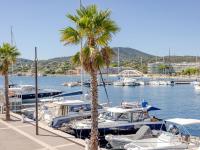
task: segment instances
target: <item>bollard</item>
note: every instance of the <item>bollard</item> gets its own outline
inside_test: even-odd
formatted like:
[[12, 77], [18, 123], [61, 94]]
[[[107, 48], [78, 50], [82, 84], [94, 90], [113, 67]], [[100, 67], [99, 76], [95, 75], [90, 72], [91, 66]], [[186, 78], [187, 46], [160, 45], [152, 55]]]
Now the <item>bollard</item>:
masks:
[[25, 123], [25, 115], [23, 114], [20, 116], [22, 117], [21, 122], [24, 123]]

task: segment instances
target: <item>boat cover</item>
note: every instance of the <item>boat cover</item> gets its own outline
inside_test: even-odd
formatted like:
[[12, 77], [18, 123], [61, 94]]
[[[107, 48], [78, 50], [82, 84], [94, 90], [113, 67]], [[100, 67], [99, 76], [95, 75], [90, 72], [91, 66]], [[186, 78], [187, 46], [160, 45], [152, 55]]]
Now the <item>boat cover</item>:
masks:
[[200, 124], [200, 120], [199, 119], [195, 119], [181, 118], [171, 118], [173, 119], [168, 119], [165, 121], [169, 122], [181, 125], [189, 125], [196, 124]]

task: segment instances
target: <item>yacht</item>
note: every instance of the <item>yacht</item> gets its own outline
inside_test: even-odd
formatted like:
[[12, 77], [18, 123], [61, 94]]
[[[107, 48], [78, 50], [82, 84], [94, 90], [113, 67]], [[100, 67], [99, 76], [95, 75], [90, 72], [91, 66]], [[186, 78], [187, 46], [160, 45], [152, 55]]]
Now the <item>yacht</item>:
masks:
[[157, 85], [174, 85], [174, 81], [166, 81], [162, 80], [160, 81], [151, 81], [150, 80], [149, 85], [159, 86]]
[[134, 86], [139, 85], [136, 81], [136, 79], [130, 78], [124, 78], [123, 82], [124, 84], [124, 86]]
[[112, 148], [113, 149], [124, 149], [124, 147], [125, 145], [130, 143], [134, 141], [135, 140], [145, 139], [150, 138], [157, 137], [159, 134], [159, 130], [151, 130], [149, 126], [144, 125], [144, 126], [141, 127], [136, 133], [136, 134], [120, 135], [115, 135], [109, 134], [111, 135], [106, 135], [105, 138], [108, 143], [107, 143], [106, 147], [110, 149]]
[[124, 78], [123, 78], [117, 81], [113, 82], [113, 85], [116, 86], [134, 86], [141, 85], [136, 81], [138, 80], [131, 78], [126, 78], [128, 77]]
[[200, 84], [195, 84], [197, 85], [194, 85], [195, 90], [200, 90]]
[[[152, 107], [146, 103], [142, 103], [144, 104], [137, 106], [133, 105], [129, 105], [125, 107], [124, 106], [114, 107], [110, 107], [106, 109], [105, 108], [105, 112], [100, 114], [98, 119], [98, 123], [99, 131], [100, 136], [104, 136], [108, 134], [128, 134], [135, 133], [141, 126], [146, 125], [150, 126], [150, 128], [155, 129], [160, 129], [162, 125], [162, 120], [158, 119], [155, 120], [157, 121], [151, 121], [152, 117], [150, 116], [149, 116], [148, 112], [152, 110], [159, 110], [158, 108], [154, 107]], [[70, 123], [70, 127], [74, 132], [76, 137], [79, 137], [84, 138], [89, 137], [91, 129], [91, 120], [89, 119], [83, 119], [85, 120], [78, 121], [74, 121]], [[165, 129], [164, 125], [162, 128]]]
[[80, 83], [78, 82], [66, 82], [62, 84], [64, 85], [63, 86], [73, 87], [76, 86], [80, 86]]
[[[173, 150], [177, 149], [188, 150], [198, 150], [200, 147], [200, 138], [198, 137], [192, 136], [188, 133], [190, 132], [183, 126], [197, 124], [200, 124], [200, 120], [196, 119], [175, 118], [174, 118], [166, 120], [167, 123], [170, 123], [168, 130], [168, 132], [162, 131], [161, 130], [161, 134], [158, 137], [154, 138], [155, 137], [140, 139], [136, 140], [132, 140], [131, 143], [125, 145], [124, 148], [128, 150], [169, 150], [169, 149]], [[179, 129], [178, 127], [179, 125]]]
[[[9, 88], [9, 97], [12, 98], [16, 97], [21, 99], [23, 105], [23, 103], [30, 103], [35, 102], [35, 87], [32, 85], [16, 85]], [[38, 98], [41, 98], [53, 96], [63, 93], [62, 92], [58, 90], [48, 89], [38, 89]]]
[[[40, 120], [44, 121], [50, 126], [54, 128], [60, 128], [64, 123], [66, 124], [73, 120], [88, 118], [91, 116], [91, 102], [86, 100], [68, 100], [70, 99], [57, 100], [57, 102], [54, 98], [54, 100], [51, 100], [51, 102], [43, 104], [40, 109], [39, 112]], [[103, 112], [103, 106], [99, 105], [98, 107], [98, 111], [101, 112]], [[44, 102], [48, 101], [50, 101], [45, 99], [40, 101]]]
[[198, 81], [194, 81], [190, 83], [193, 85], [200, 85], [200, 82]]
[[124, 84], [123, 79], [121, 79], [112, 83], [114, 84], [112, 85], [117, 86], [124, 86]]
[[159, 81], [149, 81], [149, 85], [157, 86], [161, 84], [160, 83]]

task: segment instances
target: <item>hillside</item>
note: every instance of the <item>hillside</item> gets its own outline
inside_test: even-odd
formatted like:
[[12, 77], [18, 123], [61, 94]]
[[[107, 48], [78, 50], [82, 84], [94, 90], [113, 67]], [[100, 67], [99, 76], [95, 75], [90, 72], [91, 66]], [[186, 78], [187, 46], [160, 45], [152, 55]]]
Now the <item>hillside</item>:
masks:
[[113, 60], [113, 61], [117, 61], [118, 53], [118, 49], [119, 51], [119, 59], [120, 61], [129, 60], [140, 59], [141, 57], [145, 59], [150, 59], [154, 57], [155, 57], [155, 56], [148, 54], [138, 50], [132, 48], [118, 47], [114, 47], [113, 50], [115, 53], [116, 54]]
[[[142, 52], [142, 51], [136, 49], [124, 47], [114, 47], [113, 50], [115, 52], [115, 56], [113, 58], [111, 65], [112, 67], [116, 67], [118, 65], [117, 60], [118, 62], [118, 48], [119, 50], [119, 54], [120, 66], [131, 67], [135, 68], [136, 69], [146, 71], [147, 69], [147, 63], [158, 61], [163, 61], [163, 57], [156, 56]], [[39, 60], [38, 65], [39, 72], [46, 74], [56, 74], [54, 73], [62, 74], [66, 72], [68, 70], [76, 68], [71, 64], [70, 60], [70, 56], [67, 57], [59, 57], [46, 60]], [[34, 66], [34, 61], [20, 58], [21, 59], [17, 59], [17, 63], [13, 66], [13, 72], [16, 73], [23, 72], [27, 72], [29, 73], [33, 72]], [[164, 58], [165, 62], [195, 62], [196, 58], [195, 56], [171, 56], [169, 60], [169, 56], [165, 56]], [[200, 60], [200, 58], [197, 59]]]

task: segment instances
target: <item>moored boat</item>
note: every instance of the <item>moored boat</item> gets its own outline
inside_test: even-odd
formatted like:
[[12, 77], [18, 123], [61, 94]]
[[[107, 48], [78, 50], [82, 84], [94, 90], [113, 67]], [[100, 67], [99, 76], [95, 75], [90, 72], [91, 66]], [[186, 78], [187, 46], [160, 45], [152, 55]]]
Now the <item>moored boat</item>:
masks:
[[[154, 110], [159, 110], [154, 107], [124, 107], [120, 106], [118, 107], [113, 107], [107, 108], [105, 112], [100, 114], [98, 120], [98, 128], [100, 136], [104, 136], [108, 134], [128, 134], [135, 133], [140, 127], [144, 125], [148, 125], [151, 129], [160, 129], [163, 122], [159, 119], [154, 118], [156, 117], [150, 117], [148, 113], [149, 111]], [[91, 120], [89, 119], [83, 119], [85, 120], [71, 122], [70, 128], [74, 131], [75, 135], [75, 136], [83, 138], [89, 137], [91, 129]], [[163, 129], [165, 128], [163, 125]]]
[[173, 150], [179, 149], [186, 150], [198, 150], [200, 147], [200, 139], [199, 137], [191, 136], [189, 132], [184, 126], [187, 125], [200, 124], [200, 120], [196, 119], [175, 118], [173, 118], [171, 119], [166, 120], [167, 123], [170, 123], [168, 130], [168, 132], [162, 131], [160, 135], [158, 137], [154, 138], [153, 137], [144, 139], [134, 140], [133, 139], [131, 143], [125, 145], [124, 148], [128, 150]]
[[194, 85], [195, 90], [200, 90], [200, 84], [196, 84], [198, 85]]

